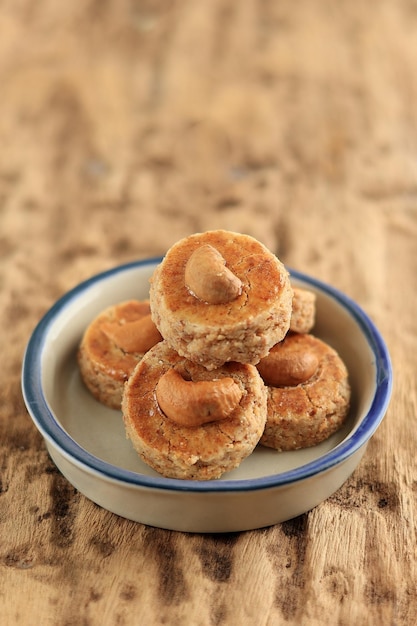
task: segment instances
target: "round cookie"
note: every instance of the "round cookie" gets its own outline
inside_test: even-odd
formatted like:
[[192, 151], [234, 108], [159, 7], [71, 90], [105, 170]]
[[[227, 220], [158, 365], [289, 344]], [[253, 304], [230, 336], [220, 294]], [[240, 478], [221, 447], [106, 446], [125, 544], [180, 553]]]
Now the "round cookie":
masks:
[[149, 348], [162, 339], [159, 333], [151, 319], [149, 301], [142, 301], [130, 300], [109, 307], [99, 314], [91, 323], [86, 330], [80, 344], [77, 356], [82, 379], [89, 390], [98, 401], [111, 408], [120, 409], [124, 384], [138, 362]]
[[[293, 294], [286, 268], [265, 246], [251, 236], [220, 230], [191, 235], [171, 247], [151, 278], [150, 301], [153, 320], [164, 338], [180, 355], [209, 369], [214, 369], [229, 361], [255, 364], [266, 355], [271, 347], [283, 339], [289, 328]], [[190, 259], [194, 259], [200, 254], [190, 270]], [[215, 297], [226, 294], [226, 301]]]
[[[180, 479], [203, 480], [217, 479], [224, 473], [236, 468], [253, 451], [263, 432], [266, 419], [266, 389], [256, 367], [248, 364], [228, 363], [213, 372], [178, 355], [166, 342], [162, 341], [149, 351], [138, 364], [125, 386], [122, 404], [122, 412], [127, 435], [143, 461], [159, 473], [167, 477]], [[227, 378], [237, 385], [241, 396], [238, 404], [226, 418], [193, 426], [184, 426], [165, 414], [157, 401], [158, 385], [163, 376], [173, 368], [186, 380], [198, 384], [202, 381], [210, 381]], [[185, 412], [187, 400], [184, 404]]]
[[269, 356], [258, 364], [258, 368], [268, 389], [267, 422], [260, 443], [265, 446], [282, 451], [294, 450], [313, 446], [325, 440], [341, 427], [348, 413], [350, 398], [350, 389], [347, 369], [337, 352], [327, 344], [310, 334], [297, 334], [289, 333], [285, 340], [272, 349]]
[[293, 287], [293, 292], [292, 311], [290, 325], [290, 330], [299, 333], [307, 333], [311, 331], [315, 324], [316, 306], [316, 295], [312, 291], [305, 289]]

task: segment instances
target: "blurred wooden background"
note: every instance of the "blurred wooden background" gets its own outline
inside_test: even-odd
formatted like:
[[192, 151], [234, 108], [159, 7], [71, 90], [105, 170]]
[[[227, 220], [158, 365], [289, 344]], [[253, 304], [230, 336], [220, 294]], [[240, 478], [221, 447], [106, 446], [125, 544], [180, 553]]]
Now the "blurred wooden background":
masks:
[[[92, 0], [63, 3], [50, 0], [0, 0], [0, 345], [2, 361], [0, 399], [0, 622], [9, 625], [99, 626], [155, 624], [217, 626], [410, 625], [417, 620], [416, 514], [417, 184], [417, 1], [359, 2], [243, 0], [164, 1]], [[145, 527], [103, 511], [75, 491], [55, 469], [25, 409], [20, 392], [20, 369], [25, 345], [37, 321], [59, 296], [90, 275], [127, 261], [163, 253], [176, 240], [192, 232], [221, 227], [252, 234], [274, 250], [287, 265], [333, 284], [353, 297], [371, 315], [388, 342], [396, 372], [392, 405], [357, 471], [335, 495], [307, 515], [275, 527], [232, 535], [188, 535]]]

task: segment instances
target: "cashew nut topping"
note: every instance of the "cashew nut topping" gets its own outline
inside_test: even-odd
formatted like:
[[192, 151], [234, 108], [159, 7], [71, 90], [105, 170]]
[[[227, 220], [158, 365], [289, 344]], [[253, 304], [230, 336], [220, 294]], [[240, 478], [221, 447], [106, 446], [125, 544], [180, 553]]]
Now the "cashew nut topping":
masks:
[[151, 318], [150, 313], [136, 320], [123, 323], [116, 322], [106, 322], [102, 324], [101, 329], [109, 339], [115, 343], [119, 348], [128, 353], [145, 353], [163, 338], [160, 334]]
[[257, 366], [259, 372], [264, 381], [267, 385], [276, 387], [283, 386], [295, 386], [304, 382], [310, 379], [316, 371], [318, 366], [318, 359], [315, 354], [304, 350], [295, 345], [287, 346], [284, 341], [275, 345], [271, 350], [267, 356], [262, 359]]
[[224, 304], [232, 301], [242, 293], [242, 282], [230, 269], [226, 267], [226, 262], [218, 250], [209, 244], [204, 244], [195, 250], [191, 255], [187, 262], [185, 269], [185, 283], [190, 292], [199, 299], [209, 304]]
[[156, 388], [156, 398], [160, 408], [167, 417], [181, 426], [190, 427], [197, 427], [209, 422], [226, 419], [238, 405], [244, 393], [232, 377], [228, 377], [207, 381], [186, 381], [177, 370], [170, 368], [160, 378]]

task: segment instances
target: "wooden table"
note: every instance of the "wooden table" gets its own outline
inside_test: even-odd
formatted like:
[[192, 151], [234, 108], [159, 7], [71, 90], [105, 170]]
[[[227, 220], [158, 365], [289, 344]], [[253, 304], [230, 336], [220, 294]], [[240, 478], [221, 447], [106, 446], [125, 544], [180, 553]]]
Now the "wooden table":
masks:
[[[1, 625], [106, 626], [120, 625], [221, 626], [410, 625], [417, 622], [416, 561], [417, 255], [417, 6], [410, 1], [367, 3], [245, 1], [110, 2], [40, 2], [3, 3], [0, 19], [0, 338], [2, 364], [0, 408], [0, 616]], [[339, 491], [308, 514], [271, 528], [227, 535], [192, 535], [142, 526], [102, 510], [79, 493], [58, 473], [25, 409], [20, 389], [20, 370], [25, 345], [37, 321], [56, 299], [86, 277], [124, 262], [162, 253], [176, 240], [195, 231], [223, 228], [249, 233], [264, 242], [289, 266], [331, 283], [355, 299], [371, 316], [388, 342], [395, 373], [394, 393], [386, 418], [372, 439], [359, 468]]]

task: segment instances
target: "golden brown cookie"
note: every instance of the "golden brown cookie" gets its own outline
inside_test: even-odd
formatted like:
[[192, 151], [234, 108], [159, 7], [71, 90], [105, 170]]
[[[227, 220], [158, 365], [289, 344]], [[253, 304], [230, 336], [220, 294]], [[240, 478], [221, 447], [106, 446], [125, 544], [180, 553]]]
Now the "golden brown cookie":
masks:
[[289, 328], [291, 315], [293, 294], [288, 273], [283, 264], [262, 244], [250, 236], [221, 230], [192, 235], [176, 243], [168, 252], [162, 262], [156, 269], [151, 280], [150, 301], [153, 320], [164, 338], [180, 355], [209, 369], [214, 369], [229, 361], [256, 364], [277, 342], [282, 340]]
[[292, 311], [290, 325], [290, 330], [299, 333], [309, 333], [313, 328], [315, 323], [316, 309], [316, 295], [312, 291], [305, 289], [293, 287], [293, 292]]
[[120, 409], [124, 384], [138, 362], [149, 348], [162, 339], [151, 318], [149, 301], [142, 301], [130, 300], [107, 308], [93, 320], [84, 333], [78, 352], [78, 361], [82, 378], [87, 387], [97, 400], [111, 408]]
[[[266, 419], [266, 389], [255, 366], [228, 362], [213, 372], [180, 356], [164, 341], [159, 343], [146, 354], [137, 366], [125, 386], [122, 404], [123, 417], [127, 434], [136, 450], [145, 463], [164, 476], [179, 479], [206, 480], [219, 478], [222, 474], [235, 468], [253, 451], [263, 432]], [[162, 411], [161, 404], [170, 415]]]
[[341, 427], [348, 413], [350, 397], [350, 389], [347, 370], [344, 363], [334, 349], [319, 339], [309, 334], [297, 334], [289, 333], [286, 339], [272, 349], [269, 356], [261, 361], [257, 366], [268, 390], [267, 422], [260, 443], [281, 451], [294, 450], [313, 446], [326, 439]]

